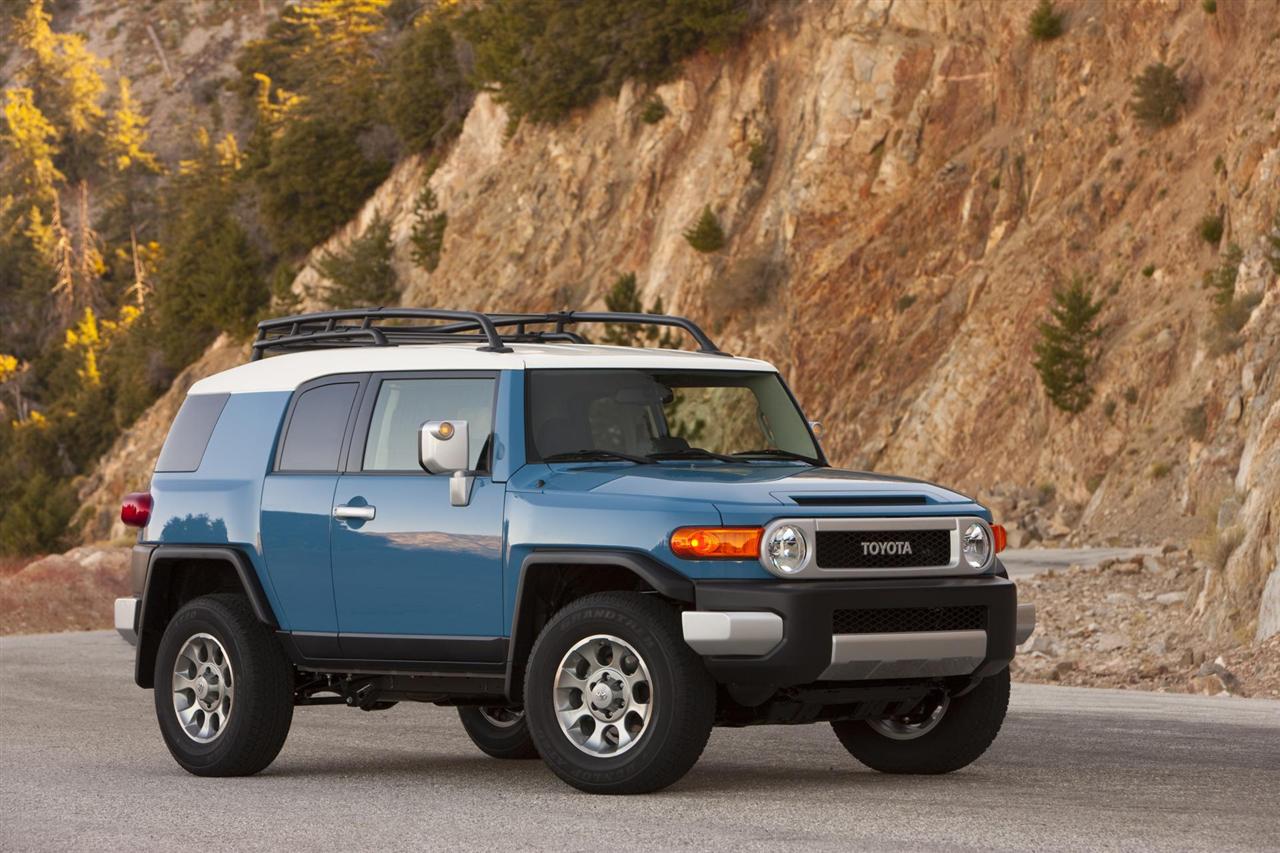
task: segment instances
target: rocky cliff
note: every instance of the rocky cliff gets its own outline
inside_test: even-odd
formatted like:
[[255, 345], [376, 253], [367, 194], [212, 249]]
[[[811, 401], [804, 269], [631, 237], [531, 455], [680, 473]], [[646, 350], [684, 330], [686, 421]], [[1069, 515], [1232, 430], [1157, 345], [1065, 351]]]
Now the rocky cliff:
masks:
[[[1280, 6], [1266, 0], [1220, 0], [1213, 15], [1195, 1], [1064, 2], [1066, 32], [1054, 42], [1035, 42], [1025, 32], [1031, 2], [977, 3], [930, 0], [818, 0], [779, 6], [739, 48], [689, 61], [678, 79], [651, 92], [629, 88], [552, 128], [523, 124], [511, 135], [503, 108], [488, 94], [478, 98], [448, 156], [431, 172], [418, 158], [403, 161], [353, 222], [322, 248], [341, 248], [379, 214], [391, 222], [404, 304], [508, 310], [598, 307], [618, 274], [635, 272], [645, 298], [705, 322], [726, 350], [769, 358], [785, 372], [812, 416], [824, 421], [827, 450], [838, 463], [943, 480], [988, 500], [1019, 542], [1097, 540], [1194, 543], [1202, 565], [1195, 615], [1210, 637], [1242, 641], [1280, 629], [1280, 282], [1267, 257], [1267, 236], [1280, 202]], [[1031, 366], [1032, 348], [1054, 286], [1084, 275], [1106, 300], [1092, 406], [1074, 417], [1050, 407]], [[120, 440], [86, 488], [89, 538], [105, 536], [116, 487], [144, 483], [177, 391]], [[1134, 75], [1156, 60], [1177, 67], [1188, 97], [1179, 122], [1156, 132], [1140, 127], [1127, 109]], [[1236, 292], [1256, 302], [1238, 336], [1224, 342], [1200, 277], [1223, 262], [1231, 244], [1240, 246]], [[440, 265], [431, 273], [413, 263], [409, 240], [423, 183], [429, 183], [448, 219]], [[700, 255], [681, 236], [707, 205], [729, 236], [723, 251]], [[240, 345], [222, 340], [188, 378], [239, 357]], [[1222, 216], [1225, 234], [1216, 246], [1200, 238], [1196, 223], [1209, 214]], [[319, 276], [307, 269], [293, 286], [306, 303], [321, 301]], [[652, 125], [641, 114], [655, 94], [668, 114]]]

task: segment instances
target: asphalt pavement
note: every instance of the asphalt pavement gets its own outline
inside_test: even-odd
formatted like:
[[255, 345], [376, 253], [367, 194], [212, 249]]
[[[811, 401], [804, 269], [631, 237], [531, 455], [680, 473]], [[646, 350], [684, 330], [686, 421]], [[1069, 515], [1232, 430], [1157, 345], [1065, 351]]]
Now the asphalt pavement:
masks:
[[531, 850], [968, 850], [1095, 849], [1228, 850], [1280, 849], [1280, 702], [1017, 685], [1003, 732], [985, 757], [966, 770], [944, 777], [888, 777], [867, 770], [844, 753], [827, 725], [716, 730], [701, 761], [685, 779], [663, 793], [633, 798], [589, 797], [565, 786], [538, 762], [500, 762], [485, 757], [469, 743], [452, 709], [406, 704], [375, 714], [338, 707], [300, 708], [283, 753], [262, 775], [243, 779], [198, 779], [180, 771], [166, 752], [154, 721], [152, 694], [132, 685], [132, 649], [110, 632], [0, 638], [0, 850]]

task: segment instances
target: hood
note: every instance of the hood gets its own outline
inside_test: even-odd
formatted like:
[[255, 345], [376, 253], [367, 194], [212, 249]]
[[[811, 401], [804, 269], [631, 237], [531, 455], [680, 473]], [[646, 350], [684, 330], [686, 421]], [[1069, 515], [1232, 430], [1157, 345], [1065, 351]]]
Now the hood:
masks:
[[663, 464], [649, 465], [562, 464], [551, 466], [544, 490], [587, 492], [600, 495], [622, 495], [702, 501], [715, 504], [727, 518], [740, 510], [765, 507], [776, 513], [779, 506], [802, 507], [805, 515], [905, 515], [942, 512], [975, 512], [979, 509], [969, 497], [934, 484], [909, 478], [830, 468], [801, 468], [793, 465], [767, 464]]

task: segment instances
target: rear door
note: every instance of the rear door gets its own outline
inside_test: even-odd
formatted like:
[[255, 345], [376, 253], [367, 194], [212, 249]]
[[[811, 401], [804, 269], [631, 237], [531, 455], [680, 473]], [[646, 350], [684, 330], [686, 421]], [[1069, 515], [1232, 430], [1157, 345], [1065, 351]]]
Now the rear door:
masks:
[[[358, 415], [346, 471], [339, 479], [333, 503], [332, 556], [340, 642], [344, 657], [368, 660], [501, 661], [505, 653], [502, 625], [502, 556], [505, 483], [493, 483], [489, 458], [498, 378], [495, 372], [388, 373], [372, 377]], [[424, 421], [467, 420], [471, 439], [470, 467], [479, 471], [468, 506], [450, 504], [449, 475], [429, 475], [418, 464], [418, 430]], [[361, 507], [362, 519], [349, 510]]]
[[290, 401], [271, 473], [265, 478], [261, 506], [261, 528], [262, 548], [272, 585], [283, 606], [291, 630], [314, 635], [306, 640], [307, 653], [316, 657], [337, 656], [337, 615], [334, 603], [330, 548], [330, 530], [334, 495], [364, 377], [351, 375], [324, 378], [301, 386]]

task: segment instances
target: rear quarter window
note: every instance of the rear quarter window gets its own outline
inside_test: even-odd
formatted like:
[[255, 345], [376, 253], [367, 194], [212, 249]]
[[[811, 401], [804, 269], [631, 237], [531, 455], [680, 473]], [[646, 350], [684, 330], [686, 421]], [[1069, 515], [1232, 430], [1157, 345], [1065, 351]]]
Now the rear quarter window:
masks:
[[199, 468], [207, 445], [230, 394], [189, 395], [181, 407], [172, 425], [159, 456], [155, 470], [159, 473], [194, 472]]
[[359, 386], [356, 381], [322, 385], [303, 391], [298, 397], [288, 424], [279, 459], [278, 470], [297, 472], [332, 472], [338, 469], [342, 445], [353, 403]]

